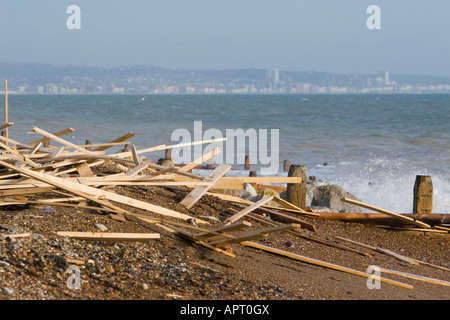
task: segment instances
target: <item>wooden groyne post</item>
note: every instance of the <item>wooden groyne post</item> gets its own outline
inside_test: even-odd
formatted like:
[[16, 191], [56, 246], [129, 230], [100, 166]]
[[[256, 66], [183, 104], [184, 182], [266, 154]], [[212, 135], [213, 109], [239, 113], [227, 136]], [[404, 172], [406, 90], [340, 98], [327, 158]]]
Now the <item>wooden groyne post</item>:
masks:
[[306, 167], [301, 165], [291, 165], [289, 169], [288, 176], [291, 177], [302, 177], [302, 183], [287, 183], [287, 201], [298, 207], [302, 209], [306, 208], [306, 191], [307, 184], [306, 171]]
[[[8, 89], [7, 80], [5, 80], [5, 123], [8, 123]], [[8, 127], [6, 127], [5, 130], [5, 136], [8, 140], [9, 136], [8, 131]], [[8, 144], [8, 142], [5, 143]]]
[[284, 160], [283, 169], [285, 172], [288, 172], [290, 168], [290, 164], [289, 160]]
[[416, 178], [414, 188], [414, 194], [413, 213], [418, 214], [432, 214], [433, 198], [433, 186], [431, 176], [417, 175]]

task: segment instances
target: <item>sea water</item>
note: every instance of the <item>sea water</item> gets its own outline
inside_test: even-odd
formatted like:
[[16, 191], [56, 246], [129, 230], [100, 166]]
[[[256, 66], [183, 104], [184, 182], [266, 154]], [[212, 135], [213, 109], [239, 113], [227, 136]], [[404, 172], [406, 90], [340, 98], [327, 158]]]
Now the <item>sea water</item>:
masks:
[[[416, 95], [149, 95], [145, 96], [131, 95], [9, 95], [9, 121], [16, 123], [9, 130], [10, 138], [26, 143], [39, 138], [39, 134], [28, 134], [34, 126], [53, 133], [71, 126], [76, 131], [64, 137], [73, 143], [84, 144], [87, 139], [94, 143], [108, 142], [131, 131], [137, 135], [130, 140], [138, 150], [162, 144], [172, 145], [179, 142], [171, 140], [174, 130], [182, 128], [193, 131], [195, 121], [202, 121], [203, 130], [214, 128], [224, 132], [228, 129], [279, 129], [279, 175], [287, 175], [282, 169], [284, 159], [292, 164], [306, 165], [307, 175], [340, 185], [366, 203], [396, 212], [411, 213], [413, 204], [413, 188], [416, 175], [431, 175], [434, 189], [434, 201], [433, 212], [450, 214], [450, 95]], [[144, 155], [154, 160], [164, 156], [163, 151]], [[249, 175], [241, 165], [234, 164], [233, 168], [243, 170], [235, 174]], [[254, 164], [251, 169], [257, 171], [261, 166]]]

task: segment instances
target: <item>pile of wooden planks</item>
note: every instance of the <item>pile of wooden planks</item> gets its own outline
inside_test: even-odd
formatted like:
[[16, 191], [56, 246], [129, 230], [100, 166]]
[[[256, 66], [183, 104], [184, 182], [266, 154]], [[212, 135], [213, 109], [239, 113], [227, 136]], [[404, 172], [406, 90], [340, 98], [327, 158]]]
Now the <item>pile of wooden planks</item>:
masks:
[[[0, 206], [31, 204], [74, 207], [107, 212], [113, 220], [124, 221], [128, 218], [151, 224], [202, 246], [231, 257], [237, 257], [229, 245], [238, 244], [325, 267], [368, 277], [365, 273], [322, 261], [311, 259], [252, 242], [264, 238], [273, 233], [284, 232], [312, 241], [370, 257], [368, 254], [335, 242], [303, 234], [302, 228], [315, 233], [316, 227], [309, 222], [303, 221], [300, 217], [323, 218], [321, 214], [300, 208], [276, 196], [263, 197], [255, 202], [218, 192], [222, 190], [242, 190], [245, 183], [281, 184], [295, 184], [303, 182], [301, 177], [234, 177], [226, 176], [232, 166], [223, 164], [210, 171], [207, 177], [192, 173], [192, 169], [216, 156], [222, 151], [217, 148], [188, 164], [178, 164], [172, 167], [157, 164], [141, 155], [161, 150], [168, 150], [186, 145], [161, 145], [139, 150], [128, 140], [135, 136], [131, 132], [105, 143], [78, 145], [62, 138], [75, 130], [71, 128], [52, 133], [33, 126], [31, 132], [40, 136], [32, 142], [24, 143], [0, 135]], [[186, 209], [181, 212], [114, 192], [109, 189], [116, 186], [157, 186], [186, 191], [186, 196], [178, 203]], [[211, 227], [211, 223], [196, 216], [195, 207], [205, 195], [213, 196], [230, 204], [230, 210], [235, 212], [218, 226]], [[66, 231], [54, 231], [60, 236], [91, 241], [147, 241], [161, 238], [159, 233], [140, 234], [102, 233]], [[389, 216], [425, 229], [431, 229], [430, 225], [412, 218], [385, 211]], [[119, 173], [109, 174], [94, 174], [96, 167], [113, 166]], [[196, 141], [188, 145], [213, 143], [218, 140]], [[124, 146], [120, 151], [107, 153], [113, 146]], [[383, 281], [408, 288], [411, 286], [387, 280]], [[141, 210], [147, 214], [134, 213], [132, 208]], [[263, 214], [277, 218], [277, 220], [266, 219]], [[52, 195], [52, 197], [39, 198], [40, 194]], [[250, 221], [263, 226], [255, 228]], [[276, 202], [277, 206], [269, 205], [269, 201]]]

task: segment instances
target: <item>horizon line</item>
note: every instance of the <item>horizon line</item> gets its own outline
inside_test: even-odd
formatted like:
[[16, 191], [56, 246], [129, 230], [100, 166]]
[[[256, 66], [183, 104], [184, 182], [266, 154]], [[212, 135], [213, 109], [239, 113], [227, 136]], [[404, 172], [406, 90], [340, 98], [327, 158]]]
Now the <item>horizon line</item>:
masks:
[[322, 71], [308, 70], [282, 69], [275, 67], [268, 67], [264, 68], [250, 67], [222, 68], [183, 68], [163, 67], [150, 64], [144, 64], [122, 65], [110, 66], [88, 65], [81, 64], [59, 63], [37, 62], [4, 61], [0, 61], [0, 64], [18, 64], [43, 65], [57, 67], [70, 67], [89, 68], [96, 69], [94, 68], [107, 69], [125, 68], [142, 67], [150, 67], [173, 71], [224, 71], [247, 70], [278, 70], [281, 72], [292, 72], [315, 73], [321, 73], [335, 75], [370, 75], [388, 72], [393, 75], [422, 76], [440, 78], [450, 78], [450, 76], [412, 73], [392, 73], [388, 70], [381, 70], [374, 72], [359, 72], [355, 73], [349, 72], [338, 72]]

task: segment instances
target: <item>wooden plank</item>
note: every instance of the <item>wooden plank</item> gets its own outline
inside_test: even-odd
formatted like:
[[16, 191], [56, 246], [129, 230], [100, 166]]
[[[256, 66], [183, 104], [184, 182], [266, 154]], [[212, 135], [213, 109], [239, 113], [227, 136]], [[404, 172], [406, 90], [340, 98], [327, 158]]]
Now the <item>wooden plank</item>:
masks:
[[122, 136], [111, 141], [105, 145], [99, 147], [93, 150], [94, 151], [103, 151], [113, 146], [112, 144], [119, 143], [129, 139], [135, 136], [135, 134], [131, 132], [128, 133]]
[[2, 234], [0, 235], [0, 239], [3, 238], [10, 237], [8, 238], [15, 239], [27, 237], [30, 237], [31, 235], [31, 233], [21, 233], [19, 234]]
[[196, 166], [205, 162], [212, 158], [221, 153], [221, 152], [220, 148], [215, 148], [215, 149], [190, 163], [180, 168], [181, 171], [189, 171], [196, 167]]
[[129, 170], [125, 173], [125, 176], [133, 176], [139, 174], [148, 167], [148, 164], [144, 164], [146, 163], [142, 164], [141, 164]]
[[380, 271], [386, 273], [393, 274], [417, 280], [446, 286], [450, 286], [450, 282], [442, 280], [429, 277], [422, 276], [414, 274], [407, 273], [399, 271], [382, 268], [380, 268]]
[[[237, 180], [223, 180], [223, 178], [229, 178], [227, 177], [222, 177], [222, 179], [220, 179], [215, 183], [213, 188], [211, 189], [217, 189], [224, 190], [222, 189], [233, 190], [242, 190], [244, 186], [244, 182]], [[174, 177], [174, 181], [177, 182], [189, 182], [202, 181], [197, 178], [196, 178], [185, 176], [178, 175]], [[184, 172], [180, 170], [175, 173]], [[187, 171], [186, 174], [188, 173]]]
[[[319, 217], [320, 217], [320, 214], [316, 213], [309, 212], [304, 210], [281, 198], [276, 196], [275, 195], [273, 200], [275, 201], [279, 204], [288, 209], [294, 210], [300, 213], [308, 216]], [[271, 209], [276, 209], [275, 207], [271, 207]]]
[[241, 221], [243, 222], [240, 222], [224, 226], [210, 231], [211, 232], [206, 232], [199, 234], [195, 235], [195, 238], [202, 240], [212, 236], [216, 236], [218, 232], [219, 233], [223, 233], [240, 230], [240, 229], [244, 228], [251, 227], [252, 223], [245, 221]]
[[[302, 179], [298, 177], [223, 177], [217, 181], [213, 189], [227, 189], [242, 190], [245, 183], [259, 183], [259, 181], [263, 181], [260, 183], [286, 183], [290, 182], [295, 183]], [[179, 176], [175, 178], [175, 181], [183, 182], [188, 181], [194, 181], [198, 180], [198, 178], [183, 176]], [[266, 186], [270, 188], [270, 185]]]
[[[71, 133], [75, 131], [73, 128], [69, 128], [62, 130], [52, 134], [55, 136], [56, 136], [60, 137], [67, 134]], [[49, 142], [50, 140], [50, 138], [44, 137], [45, 138], [38, 139], [29, 143], [27, 145], [34, 146], [40, 143], [45, 144]]]
[[30, 154], [34, 154], [41, 148], [42, 144], [43, 143], [39, 143], [35, 145], [31, 150]]
[[399, 219], [409, 223], [414, 224], [423, 228], [431, 228], [431, 226], [423, 222], [415, 220], [415, 219], [405, 216], [392, 212], [370, 205], [351, 199], [347, 198], [342, 198], [341, 201], [342, 201], [353, 204], [359, 206], [378, 212], [383, 213], [390, 216], [395, 217]]
[[[19, 168], [0, 160], [0, 164], [13, 170], [28, 176], [59, 188], [65, 190], [113, 209], [117, 209], [121, 213], [129, 214], [129, 212], [123, 209], [111, 205], [110, 203], [103, 201], [103, 199], [109, 200], [155, 213], [181, 219], [188, 219], [193, 217], [169, 209], [131, 198], [103, 190], [98, 189], [70, 181], [43, 173], [34, 172], [24, 168]], [[196, 220], [200, 223], [209, 223], [198, 219]]]
[[14, 125], [14, 122], [8, 122], [2, 125], [0, 125], [0, 130], [2, 130], [8, 128], [13, 125]]
[[264, 204], [272, 200], [274, 198], [271, 196], [267, 197], [263, 197], [263, 198], [244, 209], [229, 218], [225, 221], [225, 224], [229, 224], [233, 223], [243, 217], [257, 208], [258, 208]]
[[34, 162], [26, 157], [22, 155], [8, 146], [0, 142], [0, 146], [2, 147], [9, 152], [11, 153], [6, 155], [9, 156], [10, 156], [16, 160], [27, 164], [33, 167], [33, 168], [37, 168], [40, 166]]
[[355, 244], [384, 254], [389, 255], [401, 261], [406, 262], [410, 264], [417, 265], [419, 265], [419, 263], [413, 259], [406, 257], [391, 251], [383, 248], [375, 247], [352, 240], [337, 236], [336, 235], [336, 239], [348, 242], [349, 243]]
[[72, 148], [85, 154], [90, 155], [92, 155], [97, 154], [88, 150], [65, 140], [55, 135], [45, 131], [36, 127], [33, 127], [33, 129], [31, 132], [37, 133], [43, 135], [43, 136], [55, 141]]
[[160, 238], [160, 233], [111, 233], [93, 232], [57, 231], [56, 234], [63, 237], [68, 237], [77, 239], [82, 240], [92, 241], [113, 242], [145, 242], [151, 240]]
[[218, 180], [224, 175], [231, 169], [231, 165], [222, 165], [224, 164], [218, 166], [215, 170], [212, 171], [210, 175], [203, 180], [203, 181], [211, 184], [207, 186], [198, 186], [187, 195], [180, 203], [187, 208], [191, 209], [195, 204], [214, 184]]
[[[168, 226], [160, 223], [153, 223], [156, 225], [162, 228], [167, 231], [182, 237], [190, 241], [208, 248], [214, 251], [219, 252], [226, 255], [231, 257], [234, 258], [237, 256], [231, 252], [218, 248], [207, 243], [203, 241], [197, 239], [191, 234], [185, 231], [172, 226]], [[142, 222], [143, 221], [147, 220], [145, 218], [141, 218]]]
[[[359, 276], [367, 278], [375, 278], [374, 275], [364, 272], [342, 266], [319, 260], [303, 256], [278, 249], [263, 245], [247, 241], [247, 242], [240, 243], [245, 246], [252, 247], [258, 249], [275, 254], [287, 257], [296, 260], [308, 263], [327, 268], [340, 271]], [[376, 277], [378, 279], [382, 282], [388, 283], [394, 285], [412, 290], [413, 286], [392, 280], [380, 277]]]
[[134, 144], [132, 144], [131, 147], [132, 158], [134, 162], [135, 166], [139, 166], [141, 164], [140, 159], [138, 155]]
[[253, 239], [263, 237], [268, 234], [271, 233], [285, 231], [289, 230], [298, 229], [301, 227], [299, 224], [282, 224], [284, 225], [275, 226], [257, 230], [250, 231], [239, 235], [235, 235], [235, 239], [228, 239], [224, 240], [224, 239], [212, 241], [213, 242], [207, 242], [212, 245], [220, 247], [223, 246], [235, 243], [239, 243], [247, 241]]
[[51, 187], [35, 187], [33, 188], [24, 188], [8, 190], [0, 190], [0, 196], [4, 196], [23, 195], [36, 194], [43, 193], [47, 193], [52, 192], [53, 188]]
[[79, 173], [81, 177], [95, 177], [95, 175], [90, 168], [86, 162], [83, 162], [82, 164], [76, 167], [77, 172]]

